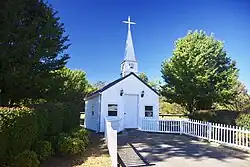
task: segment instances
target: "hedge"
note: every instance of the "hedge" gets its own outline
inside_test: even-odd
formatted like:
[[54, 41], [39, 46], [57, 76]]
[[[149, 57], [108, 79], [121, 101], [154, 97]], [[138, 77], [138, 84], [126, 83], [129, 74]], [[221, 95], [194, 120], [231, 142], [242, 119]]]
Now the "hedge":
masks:
[[39, 165], [39, 163], [36, 153], [32, 151], [25, 150], [24, 152], [20, 153], [14, 158], [12, 164], [11, 162], [11, 167], [38, 167]]
[[236, 120], [236, 125], [242, 127], [246, 128], [246, 129], [250, 130], [250, 111], [246, 111], [241, 113], [240, 113]]
[[11, 108], [4, 107], [0, 108], [1, 125], [0, 130], [1, 131], [0, 136], [0, 149], [1, 147], [0, 158], [2, 160], [9, 160], [10, 158], [15, 156], [21, 152], [25, 151], [30, 149], [34, 141], [37, 137], [37, 121], [34, 110], [26, 107], [17, 108], [15, 107]]
[[[54, 150], [58, 139], [58, 135], [63, 132], [69, 133], [72, 129], [76, 128], [79, 124], [79, 115], [81, 108], [80, 106], [73, 103], [44, 103], [46, 104], [35, 105], [27, 107], [0, 107], [0, 164], [10, 164], [11, 158], [15, 157], [26, 150], [36, 150], [36, 144], [42, 141], [46, 140], [52, 143], [52, 146]], [[43, 155], [37, 155], [40, 157]]]
[[200, 111], [196, 111], [189, 115], [189, 118], [194, 119], [205, 121], [213, 122], [222, 124], [235, 125], [236, 125], [236, 123], [235, 121], [238, 116], [240, 112], [227, 110], [198, 110]]

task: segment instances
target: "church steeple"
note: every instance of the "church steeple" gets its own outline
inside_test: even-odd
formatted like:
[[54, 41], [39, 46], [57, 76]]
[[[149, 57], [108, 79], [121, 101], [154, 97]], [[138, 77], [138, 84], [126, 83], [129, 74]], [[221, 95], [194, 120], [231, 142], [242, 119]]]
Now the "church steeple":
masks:
[[131, 22], [130, 20], [130, 16], [129, 16], [127, 21], [124, 21], [122, 22], [128, 24], [128, 30], [126, 43], [125, 52], [125, 56], [123, 62], [121, 64], [121, 76], [123, 77], [132, 72], [136, 73], [137, 75], [138, 71], [138, 65], [135, 56], [133, 44], [132, 38], [130, 25], [132, 24], [136, 24], [135, 22]]

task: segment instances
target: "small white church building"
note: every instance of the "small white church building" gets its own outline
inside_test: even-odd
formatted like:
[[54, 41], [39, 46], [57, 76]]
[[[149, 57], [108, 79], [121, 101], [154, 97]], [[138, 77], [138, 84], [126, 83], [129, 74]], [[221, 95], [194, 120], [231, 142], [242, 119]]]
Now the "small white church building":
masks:
[[134, 50], [131, 32], [130, 25], [135, 23], [130, 21], [130, 17], [128, 17], [128, 21], [124, 21], [122, 22], [128, 24], [128, 31], [126, 43], [125, 53], [125, 57], [121, 64], [121, 77], [98, 90], [92, 93], [85, 98], [85, 122], [84, 124], [87, 129], [93, 130], [97, 132], [104, 132], [105, 128], [105, 119], [110, 120], [117, 124], [118, 131], [121, 131], [127, 128], [138, 128], [141, 119], [158, 119], [159, 111], [159, 96], [157, 92], [146, 83], [138, 77], [138, 64], [136, 60]]

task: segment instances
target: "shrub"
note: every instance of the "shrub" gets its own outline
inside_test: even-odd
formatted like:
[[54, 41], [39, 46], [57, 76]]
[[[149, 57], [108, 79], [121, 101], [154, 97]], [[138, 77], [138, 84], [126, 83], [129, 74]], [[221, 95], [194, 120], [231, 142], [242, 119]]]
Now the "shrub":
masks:
[[46, 139], [47, 135], [47, 133], [49, 125], [49, 118], [48, 109], [44, 107], [43, 108], [41, 107], [35, 107], [35, 112], [37, 113], [35, 113], [37, 118], [38, 128], [38, 139], [42, 140]]
[[50, 156], [52, 155], [52, 149], [51, 142], [47, 141], [39, 141], [36, 146], [36, 152], [38, 156], [39, 160], [45, 160]]
[[[1, 156], [0, 158], [4, 158], [7, 159], [15, 156], [21, 152], [25, 150], [29, 150], [32, 146], [33, 142], [37, 137], [37, 120], [33, 109], [25, 107], [15, 107], [9, 108], [5, 107], [1, 107], [0, 110], [1, 123], [1, 127], [0, 148], [6, 151], [1, 151]], [[6, 140], [8, 141], [6, 144]]]
[[244, 113], [239, 114], [239, 115], [236, 120], [236, 125], [242, 127], [247, 128], [245, 129], [250, 129], [250, 113], [242, 112]]
[[64, 111], [63, 128], [63, 132], [69, 132], [73, 129], [79, 126], [80, 111], [82, 110], [83, 106], [82, 104], [68, 103], [64, 103]]
[[14, 159], [11, 166], [16, 167], [38, 167], [39, 165], [39, 161], [38, 161], [36, 153], [32, 151], [27, 151], [27, 150], [17, 155]]
[[192, 119], [195, 119], [205, 121], [213, 122], [218, 123], [231, 125], [235, 125], [235, 121], [239, 113], [240, 112], [235, 111], [223, 110], [199, 110], [201, 111], [196, 111], [192, 113], [189, 117]]
[[65, 154], [69, 154], [73, 155], [77, 154], [82, 153], [85, 151], [85, 146], [86, 146], [83, 140], [80, 139], [75, 137], [72, 138], [71, 136], [63, 136], [63, 135], [59, 138], [58, 145], [58, 149], [61, 153]]
[[78, 128], [72, 132], [72, 136], [76, 138], [80, 138], [79, 139], [83, 140], [85, 146], [87, 146], [87, 145], [89, 142], [89, 133], [86, 129], [82, 128], [78, 129], [80, 128]]
[[[39, 159], [42, 159], [46, 157], [48, 152], [52, 152], [53, 150], [57, 151], [58, 142], [59, 134], [63, 132], [63, 131], [68, 132], [73, 128], [77, 127], [79, 124], [79, 112], [78, 110], [80, 105], [76, 105], [73, 103], [45, 103], [43, 104], [33, 105], [29, 107], [0, 107], [0, 164], [8, 163], [11, 158], [16, 156], [20, 153], [26, 150], [31, 150], [31, 146], [36, 146], [35, 143], [46, 140], [51, 142], [50, 147], [53, 147], [49, 150], [47, 142], [42, 150], [40, 147], [41, 154], [39, 151]], [[78, 143], [82, 141], [77, 141]], [[86, 143], [85, 141], [82, 142]], [[73, 143], [73, 141], [70, 142]]]
[[85, 152], [86, 146], [86, 145], [83, 140], [82, 140], [78, 138], [71, 138], [70, 140], [70, 144], [71, 146], [69, 152], [69, 154], [74, 155]]

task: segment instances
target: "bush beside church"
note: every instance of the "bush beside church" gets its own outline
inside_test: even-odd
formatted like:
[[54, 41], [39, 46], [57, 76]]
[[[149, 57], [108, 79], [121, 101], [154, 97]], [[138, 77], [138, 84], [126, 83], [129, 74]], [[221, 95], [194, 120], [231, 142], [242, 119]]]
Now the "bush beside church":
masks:
[[[39, 162], [47, 159], [53, 154], [78, 154], [84, 152], [88, 143], [88, 130], [76, 128], [79, 126], [79, 112], [81, 108], [69, 103], [46, 103], [28, 107], [0, 107], [0, 165], [16, 166], [17, 167], [29, 166], [33, 167], [38, 166]], [[65, 134], [65, 138], [61, 138], [63, 132]]]

